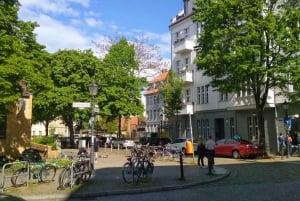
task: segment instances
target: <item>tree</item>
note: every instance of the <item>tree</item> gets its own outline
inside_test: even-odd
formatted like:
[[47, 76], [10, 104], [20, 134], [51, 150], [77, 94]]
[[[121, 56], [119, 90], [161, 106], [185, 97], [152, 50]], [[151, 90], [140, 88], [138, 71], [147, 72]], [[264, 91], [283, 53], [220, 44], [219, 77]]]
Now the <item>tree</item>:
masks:
[[[84, 112], [72, 107], [73, 102], [90, 102], [90, 96], [88, 86], [93, 80], [97, 80], [95, 76], [99, 69], [101, 64], [100, 60], [95, 56], [91, 50], [60, 50], [52, 55], [51, 65], [52, 69], [51, 76], [54, 86], [52, 93], [56, 93], [55, 100], [49, 99], [49, 105], [50, 107], [46, 109], [55, 111], [55, 115], [61, 117], [66, 125], [68, 126], [70, 133], [71, 143], [74, 143], [74, 132], [73, 123], [75, 118], [86, 119], [91, 115], [88, 115], [89, 111]], [[52, 96], [50, 91], [47, 97]]]
[[120, 137], [121, 133], [121, 117], [128, 117], [131, 115], [141, 115], [144, 109], [141, 100], [141, 90], [146, 84], [146, 80], [143, 78], [136, 77], [135, 73], [138, 68], [138, 63], [135, 57], [134, 47], [128, 43], [125, 38], [121, 38], [118, 43], [112, 45], [108, 53], [103, 60], [101, 68], [97, 74], [98, 83], [99, 89], [99, 95], [96, 100], [99, 105], [100, 110], [100, 114], [106, 117], [109, 122], [117, 118], [119, 122], [118, 137]]
[[[20, 5], [17, 0], [2, 0], [0, 3], [0, 98], [0, 107], [1, 113], [5, 115], [8, 111], [6, 110], [8, 105], [14, 105], [19, 98], [30, 92], [34, 95], [47, 88], [48, 74], [46, 66], [48, 65], [48, 53], [44, 50], [44, 46], [37, 43], [35, 35], [33, 31], [37, 25], [36, 23], [23, 21], [19, 20], [17, 14]], [[1, 114], [0, 119], [3, 117]]]
[[[166, 68], [169, 64], [165, 61], [163, 59], [159, 53], [160, 53], [159, 47], [156, 45], [151, 44], [150, 38], [142, 37], [137, 38], [137, 37], [127, 41], [132, 45], [133, 45], [135, 53], [135, 58], [137, 61], [139, 66], [138, 67], [135, 71], [136, 75], [139, 77], [151, 77], [161, 71], [161, 68]], [[107, 40], [100, 43], [96, 43], [96, 47], [99, 48], [101, 55], [105, 55], [109, 50], [112, 45], [117, 43], [122, 37], [118, 37], [114, 39], [108, 38], [107, 39]]]
[[[183, 82], [179, 76], [172, 70], [169, 70], [166, 82], [161, 85], [159, 90], [163, 97], [165, 105], [164, 106], [164, 112], [166, 115], [168, 119], [172, 119], [175, 115], [176, 113], [176, 118], [178, 118], [178, 113], [182, 108], [182, 98]], [[176, 124], [175, 129], [177, 132], [178, 123], [178, 119], [176, 119]]]
[[265, 2], [261, 0], [242, 1], [234, 0], [225, 0], [221, 1], [209, 0], [196, 0], [195, 4], [193, 20], [201, 24], [202, 28], [197, 47], [197, 57], [195, 61], [198, 69], [204, 70], [204, 75], [211, 77], [211, 85], [221, 92], [238, 93], [242, 91], [246, 91], [251, 92], [255, 100], [256, 113], [258, 118], [260, 137], [259, 141], [264, 144], [267, 155], [270, 151], [269, 144], [269, 137], [265, 136], [264, 123], [264, 111], [268, 95], [269, 89], [280, 89], [284, 92], [289, 81], [288, 76], [288, 72], [298, 68], [299, 62], [299, 1], [295, 0], [289, 0], [280, 5], [284, 1], [274, 0]]

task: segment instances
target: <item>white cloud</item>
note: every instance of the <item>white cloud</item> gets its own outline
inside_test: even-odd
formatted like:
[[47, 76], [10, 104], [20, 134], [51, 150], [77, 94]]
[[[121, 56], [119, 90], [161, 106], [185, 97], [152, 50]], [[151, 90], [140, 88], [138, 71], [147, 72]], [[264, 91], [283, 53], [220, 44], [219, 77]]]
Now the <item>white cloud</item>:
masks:
[[90, 27], [98, 27], [103, 25], [103, 22], [99, 20], [97, 20], [94, 18], [85, 18], [85, 20], [86, 24]]
[[55, 14], [60, 14], [72, 16], [78, 16], [79, 14], [79, 12], [70, 7], [68, 1], [62, 0], [55, 1], [49, 0], [20, 0], [20, 2], [22, 6], [21, 8], [25, 10], [30, 9], [38, 10], [43, 12]]
[[37, 38], [40, 43], [46, 45], [48, 51], [50, 52], [54, 52], [58, 50], [59, 49], [84, 49], [91, 48], [91, 41], [88, 37], [81, 34], [80, 35], [80, 31], [71, 26], [67, 26], [58, 21], [57, 21], [50, 17], [45, 15], [40, 15], [39, 18], [39, 22], [41, 25], [40, 27], [36, 28], [35, 33], [37, 34]]

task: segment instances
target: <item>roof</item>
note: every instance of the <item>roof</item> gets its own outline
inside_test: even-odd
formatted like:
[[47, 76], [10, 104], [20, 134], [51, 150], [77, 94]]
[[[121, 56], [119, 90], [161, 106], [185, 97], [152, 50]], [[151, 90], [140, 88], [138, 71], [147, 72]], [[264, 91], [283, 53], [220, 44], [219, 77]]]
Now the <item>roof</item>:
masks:
[[167, 79], [168, 73], [168, 72], [169, 71], [166, 70], [162, 71], [162, 73], [149, 82], [149, 86], [148, 87], [144, 93], [144, 95], [155, 94], [155, 93], [159, 93], [159, 83]]

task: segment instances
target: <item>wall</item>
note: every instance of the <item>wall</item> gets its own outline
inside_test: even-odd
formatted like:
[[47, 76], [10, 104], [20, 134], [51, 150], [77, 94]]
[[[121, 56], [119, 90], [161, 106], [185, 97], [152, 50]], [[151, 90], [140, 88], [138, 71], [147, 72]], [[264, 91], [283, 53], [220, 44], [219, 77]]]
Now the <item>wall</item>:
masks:
[[25, 99], [25, 106], [23, 110], [18, 101], [14, 107], [7, 108], [12, 112], [7, 116], [7, 127], [6, 138], [0, 140], [0, 155], [4, 155], [8, 158], [12, 160], [18, 159], [21, 153], [25, 148], [29, 148], [30, 146], [31, 125], [32, 113], [32, 96]]

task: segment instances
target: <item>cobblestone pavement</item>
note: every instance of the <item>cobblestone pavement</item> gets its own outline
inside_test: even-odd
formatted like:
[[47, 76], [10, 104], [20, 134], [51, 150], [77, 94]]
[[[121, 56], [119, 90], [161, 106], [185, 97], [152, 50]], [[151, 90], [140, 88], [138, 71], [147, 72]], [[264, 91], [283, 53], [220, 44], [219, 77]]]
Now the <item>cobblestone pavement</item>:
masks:
[[[67, 197], [78, 197], [97, 195], [99, 196], [113, 194], [121, 194], [125, 192], [131, 192], [135, 193], [148, 191], [154, 186], [163, 186], [160, 190], [166, 190], [168, 186], [172, 186], [175, 190], [185, 184], [196, 185], [200, 182], [208, 184], [204, 186], [219, 185], [228, 185], [245, 184], [292, 181], [296, 181], [299, 177], [300, 157], [292, 157], [282, 160], [278, 157], [271, 159], [249, 160], [239, 160], [228, 158], [215, 158], [216, 165], [221, 171], [220, 175], [211, 176], [207, 174], [208, 170], [199, 168], [195, 165], [197, 158], [188, 157], [184, 159], [184, 167], [185, 183], [179, 180], [180, 172], [179, 164], [177, 159], [173, 161], [161, 159], [156, 161], [154, 175], [150, 184], [145, 183], [138, 186], [129, 185], [124, 183], [121, 174], [121, 168], [129, 154], [129, 150], [105, 150], [101, 149], [99, 153], [99, 158], [95, 165], [95, 177], [89, 182], [79, 186], [75, 186], [72, 190], [68, 189], [63, 191], [57, 191], [58, 182], [54, 182], [46, 184], [30, 184], [29, 187], [11, 188], [6, 189], [0, 197], [1, 200], [42, 200], [68, 200]], [[69, 154], [76, 154], [78, 150], [64, 150]], [[230, 176], [225, 178], [222, 176], [230, 172]], [[223, 170], [229, 170], [225, 173]], [[217, 179], [222, 177], [222, 180]], [[212, 183], [209, 181], [216, 181]], [[285, 176], [281, 176], [285, 173]], [[156, 189], [151, 189], [155, 191]]]

